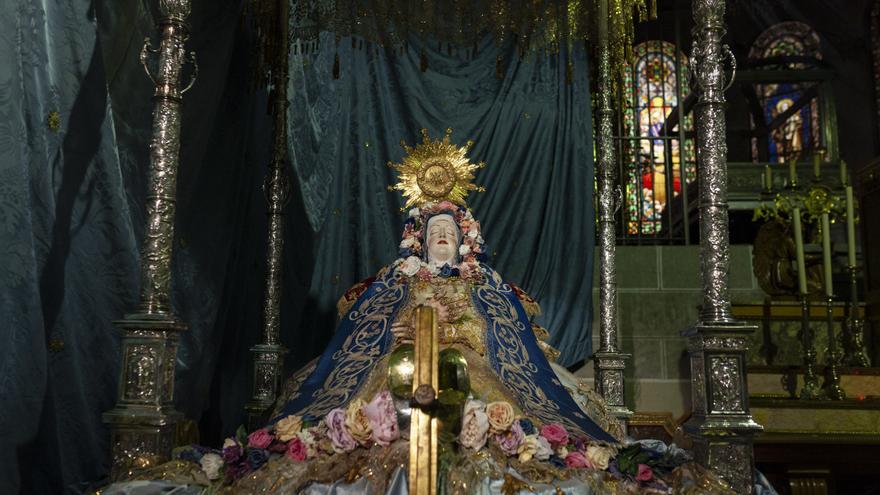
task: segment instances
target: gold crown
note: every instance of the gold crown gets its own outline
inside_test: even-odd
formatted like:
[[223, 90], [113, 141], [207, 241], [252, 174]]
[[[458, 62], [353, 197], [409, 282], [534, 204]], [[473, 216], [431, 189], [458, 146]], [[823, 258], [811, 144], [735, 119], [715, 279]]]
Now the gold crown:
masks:
[[471, 163], [466, 155], [472, 146], [474, 141], [468, 140], [465, 146], [459, 147], [449, 141], [453, 130], [448, 127], [442, 140], [434, 140], [430, 138], [426, 129], [420, 129], [424, 140], [413, 149], [402, 140], [401, 145], [407, 154], [399, 165], [388, 161], [387, 166], [397, 169], [399, 181], [393, 186], [389, 186], [389, 190], [399, 190], [406, 199], [405, 209], [416, 205], [420, 207], [427, 203], [447, 201], [466, 207], [465, 199], [470, 191], [475, 190], [481, 193], [484, 189], [473, 184], [475, 170], [485, 167], [485, 163]]

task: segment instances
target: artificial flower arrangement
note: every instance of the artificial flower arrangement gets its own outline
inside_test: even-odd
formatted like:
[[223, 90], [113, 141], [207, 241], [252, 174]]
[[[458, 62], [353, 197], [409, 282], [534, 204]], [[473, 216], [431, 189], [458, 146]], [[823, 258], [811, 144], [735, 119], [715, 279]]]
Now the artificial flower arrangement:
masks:
[[[474, 219], [470, 210], [447, 201], [434, 204], [427, 204], [421, 208], [414, 208], [409, 211], [408, 217], [404, 224], [404, 230], [399, 247], [399, 257], [391, 267], [407, 277], [416, 276], [422, 280], [427, 280], [437, 276], [444, 277], [457, 276], [467, 279], [479, 279], [482, 275], [479, 262], [486, 260], [484, 241], [481, 235], [479, 222]], [[449, 213], [453, 216], [462, 236], [459, 251], [460, 262], [455, 268], [447, 264], [440, 266], [428, 262], [423, 254], [424, 232], [425, 220], [439, 213]]]
[[[259, 429], [247, 435], [241, 427], [235, 438], [226, 438], [221, 451], [193, 446], [178, 451], [178, 458], [198, 463], [209, 480], [228, 485], [262, 467], [270, 458], [283, 456], [296, 463], [304, 462], [377, 446], [386, 447], [400, 438], [397, 414], [390, 391], [384, 389], [369, 402], [356, 398], [345, 407], [332, 410], [321, 421], [309, 422], [293, 415], [283, 418], [270, 427]], [[605, 471], [616, 477], [648, 484], [654, 480], [656, 471], [665, 475], [682, 462], [644, 450], [636, 443], [624, 448], [615, 456], [612, 448], [591, 443], [587, 438], [572, 436], [562, 424], [550, 423], [539, 426], [526, 418], [516, 417], [512, 404], [503, 401], [487, 403], [469, 398], [465, 404], [457, 444], [465, 452], [474, 453], [492, 445], [509, 457], [522, 463], [545, 462], [559, 468]]]

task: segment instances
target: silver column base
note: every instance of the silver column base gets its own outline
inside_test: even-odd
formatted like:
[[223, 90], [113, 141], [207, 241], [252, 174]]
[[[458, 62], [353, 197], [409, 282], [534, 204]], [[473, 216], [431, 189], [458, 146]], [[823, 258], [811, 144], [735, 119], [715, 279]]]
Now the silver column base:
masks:
[[732, 487], [736, 493], [751, 494], [754, 490], [754, 457], [752, 445], [753, 436], [761, 432], [764, 428], [754, 421], [749, 412], [745, 355], [748, 348], [748, 337], [758, 327], [741, 322], [726, 322], [722, 323], [701, 323], [683, 332], [688, 341], [688, 351], [690, 356], [693, 411], [692, 417], [683, 426], [684, 431], [692, 438], [697, 461], [720, 474]]
[[620, 420], [626, 428], [626, 421], [634, 414], [625, 406], [624, 381], [625, 361], [629, 359], [632, 355], [613, 351], [598, 351], [592, 357], [594, 362], [595, 378], [595, 386], [598, 393], [605, 399], [608, 413]]
[[258, 428], [263, 427], [269, 419], [268, 414], [269, 410], [274, 404], [276, 400], [276, 393], [281, 387], [284, 357], [288, 350], [284, 347], [276, 344], [258, 344], [251, 348], [254, 366], [253, 387], [253, 395], [250, 401], [246, 404], [247, 424], [248, 431], [253, 431]]
[[187, 328], [184, 324], [171, 315], [133, 314], [113, 323], [123, 330], [122, 347], [122, 369], [116, 406], [103, 414], [103, 420], [111, 430], [111, 444], [113, 459], [111, 478], [115, 480], [125, 477], [134, 470], [157, 465], [170, 459], [178, 424], [184, 416], [174, 408], [174, 374], [179, 333]]

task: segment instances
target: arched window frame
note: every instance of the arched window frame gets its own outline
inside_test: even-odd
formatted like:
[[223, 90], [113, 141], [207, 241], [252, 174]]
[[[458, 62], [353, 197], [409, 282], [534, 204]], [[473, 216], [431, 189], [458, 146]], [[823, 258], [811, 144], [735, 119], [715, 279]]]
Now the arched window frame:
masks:
[[[659, 40], [649, 40], [633, 47], [633, 62], [624, 72], [622, 84], [622, 139], [623, 179], [625, 186], [625, 207], [623, 223], [624, 236], [658, 236], [669, 226], [669, 203], [682, 192], [682, 163], [684, 166], [685, 187], [696, 179], [696, 160], [692, 115], [684, 114], [678, 124], [664, 132], [663, 125], [669, 116], [678, 109], [690, 92], [688, 87], [689, 71], [687, 57], [670, 42]], [[672, 174], [668, 177], [666, 171], [672, 169]], [[683, 137], [684, 147], [679, 146]]]
[[[796, 21], [786, 21], [769, 27], [757, 37], [750, 50], [749, 61], [751, 65], [766, 70], [800, 70], [812, 68], [822, 61], [819, 35], [809, 25]], [[787, 156], [792, 157], [806, 154], [824, 147], [824, 141], [821, 120], [819, 96], [818, 91], [809, 101], [764, 138], [752, 137], [752, 158], [754, 162], [784, 162]], [[788, 82], [784, 83], [758, 83], [753, 86], [763, 117], [762, 127], [767, 127], [780, 115], [793, 105], [813, 88], [802, 83]], [[751, 127], [754, 132], [759, 126], [752, 114]]]

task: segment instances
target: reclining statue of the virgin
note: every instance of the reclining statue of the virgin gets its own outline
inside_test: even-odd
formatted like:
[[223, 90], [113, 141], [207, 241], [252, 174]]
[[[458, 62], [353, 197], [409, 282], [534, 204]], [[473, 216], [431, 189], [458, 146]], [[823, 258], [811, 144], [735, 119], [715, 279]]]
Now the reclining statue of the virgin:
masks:
[[339, 300], [339, 327], [324, 353], [287, 382], [268, 426], [226, 441], [222, 449], [191, 448], [182, 450], [179, 457], [199, 462], [202, 475], [221, 489], [239, 493], [327, 493], [344, 487], [347, 493], [406, 493], [410, 452], [409, 425], [419, 398], [414, 396], [413, 377], [416, 361], [413, 345], [423, 334], [416, 335], [416, 313], [430, 310], [436, 323], [438, 388], [431, 414], [438, 417], [436, 481], [442, 493], [666, 493], [699, 487], [698, 493], [725, 493], [724, 483], [691, 463], [687, 453], [674, 447], [650, 448], [624, 440], [622, 425], [607, 414], [601, 397], [553, 361], [558, 352], [543, 341], [548, 332], [531, 321], [540, 311], [536, 302], [486, 264], [480, 225], [465, 204], [477, 167], [466, 155], [472, 143], [459, 147], [450, 142], [450, 129], [442, 140], [432, 140], [423, 129], [424, 141], [414, 148], [404, 145], [407, 155], [396, 167], [400, 181], [394, 188], [403, 192], [408, 210], [397, 259], [373, 277], [354, 286]]

